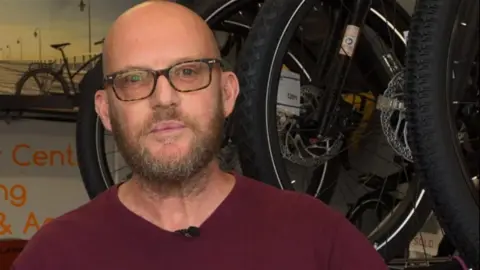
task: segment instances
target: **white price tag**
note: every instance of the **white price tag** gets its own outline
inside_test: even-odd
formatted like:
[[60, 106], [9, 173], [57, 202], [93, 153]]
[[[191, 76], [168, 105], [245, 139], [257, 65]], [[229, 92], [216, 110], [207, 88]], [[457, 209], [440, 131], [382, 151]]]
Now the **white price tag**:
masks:
[[301, 97], [301, 92], [300, 75], [296, 73], [292, 72], [288, 70], [282, 70], [278, 89], [277, 100], [277, 109], [297, 116], [300, 115]]

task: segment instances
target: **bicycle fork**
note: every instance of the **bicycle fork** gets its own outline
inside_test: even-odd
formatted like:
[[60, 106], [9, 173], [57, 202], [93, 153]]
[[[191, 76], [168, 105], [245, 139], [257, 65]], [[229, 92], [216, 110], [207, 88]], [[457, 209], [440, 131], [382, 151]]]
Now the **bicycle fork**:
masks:
[[[341, 0], [341, 5], [334, 15], [334, 22], [332, 27], [333, 31], [341, 31], [342, 34], [334, 33], [329, 37], [333, 37], [336, 42], [336, 46], [328, 46], [321, 60], [322, 66], [329, 61], [324, 59], [331, 58], [331, 63], [325, 73], [324, 67], [320, 69], [320, 78], [326, 77], [326, 98], [322, 98], [320, 109], [316, 111], [313, 118], [319, 125], [318, 132], [319, 136], [335, 136], [335, 134], [328, 134], [332, 127], [336, 116], [335, 111], [342, 97], [342, 88], [344, 84], [351, 64], [351, 60], [354, 55], [360, 34], [361, 29], [363, 26], [372, 3], [372, 0], [359, 0], [353, 1], [352, 9], [354, 13], [348, 14], [350, 8], [345, 8], [345, 1]], [[347, 22], [346, 27], [342, 27], [342, 21]]]

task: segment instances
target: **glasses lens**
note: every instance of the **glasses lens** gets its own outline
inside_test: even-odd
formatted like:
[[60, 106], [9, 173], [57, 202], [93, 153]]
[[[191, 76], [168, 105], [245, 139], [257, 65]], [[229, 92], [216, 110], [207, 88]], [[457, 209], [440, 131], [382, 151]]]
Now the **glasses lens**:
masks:
[[209, 64], [202, 62], [198, 61], [196, 62], [192, 62], [182, 63], [175, 66], [170, 70], [169, 76], [172, 83], [178, 91], [188, 91], [200, 89], [207, 87], [210, 83], [210, 74], [211, 70]]
[[133, 70], [131, 71], [127, 71], [117, 74], [114, 80], [114, 87], [116, 92], [120, 99], [124, 100], [128, 100], [141, 99], [147, 97], [153, 89], [154, 81], [154, 77], [153, 73], [149, 71], [139, 70]]

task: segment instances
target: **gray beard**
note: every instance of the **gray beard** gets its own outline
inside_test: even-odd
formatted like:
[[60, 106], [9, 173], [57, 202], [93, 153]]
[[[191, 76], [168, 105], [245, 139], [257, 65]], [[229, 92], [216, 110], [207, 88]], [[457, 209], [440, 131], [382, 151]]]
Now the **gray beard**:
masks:
[[[168, 160], [153, 156], [146, 148], [141, 145], [140, 139], [146, 132], [141, 132], [139, 136], [129, 136], [130, 133], [123, 127], [116, 117], [112, 117], [112, 132], [118, 148], [127, 165], [131, 168], [133, 175], [137, 176], [138, 181], [143, 188], [154, 194], [164, 196], [186, 196], [203, 190], [205, 184], [205, 170], [216, 157], [220, 150], [220, 147], [224, 123], [223, 108], [219, 107], [215, 111], [205, 132], [201, 132], [188, 122], [184, 122], [195, 134], [194, 138], [191, 144], [191, 149], [186, 153], [182, 155]], [[175, 110], [175, 108], [169, 108], [165, 109], [160, 109], [155, 113], [154, 120], [148, 123], [164, 120], [181, 120]], [[146, 125], [144, 130], [148, 130], [152, 125]], [[168, 144], [168, 141], [158, 142]], [[110, 116], [115, 116], [111, 112]]]

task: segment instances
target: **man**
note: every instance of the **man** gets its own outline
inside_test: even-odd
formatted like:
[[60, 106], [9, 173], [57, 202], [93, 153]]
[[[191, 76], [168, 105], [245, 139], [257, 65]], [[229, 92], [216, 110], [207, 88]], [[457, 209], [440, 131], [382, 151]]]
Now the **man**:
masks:
[[105, 40], [103, 66], [105, 77], [105, 89], [97, 92], [95, 99], [96, 110], [107, 130], [111, 130], [124, 158], [133, 171], [132, 179], [123, 184], [115, 186], [92, 201], [44, 226], [31, 240], [14, 265], [15, 270], [125, 269], [226, 270], [340, 270], [344, 269], [365, 270], [387, 269], [382, 260], [367, 240], [349, 222], [316, 199], [298, 193], [283, 191], [247, 178], [221, 171], [215, 158], [219, 150], [224, 119], [232, 112], [240, 88], [235, 74], [224, 70], [214, 36], [202, 19], [186, 8], [174, 3], [161, 1], [149, 1], [134, 7], [123, 14], [115, 21]]

